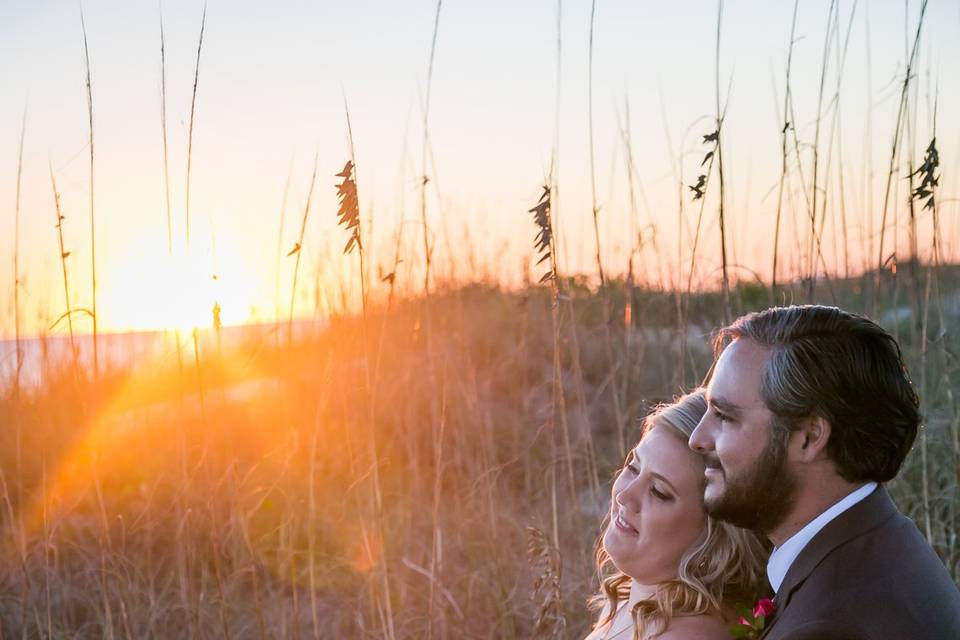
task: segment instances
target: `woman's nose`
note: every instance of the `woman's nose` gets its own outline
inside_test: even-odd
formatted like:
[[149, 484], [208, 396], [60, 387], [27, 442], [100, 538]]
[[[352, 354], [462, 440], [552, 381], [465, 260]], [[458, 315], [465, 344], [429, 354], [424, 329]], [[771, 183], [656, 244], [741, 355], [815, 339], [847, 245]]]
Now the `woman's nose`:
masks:
[[618, 505], [629, 511], [634, 513], [639, 512], [640, 501], [638, 488], [640, 483], [636, 479], [632, 480], [616, 494], [615, 499]]

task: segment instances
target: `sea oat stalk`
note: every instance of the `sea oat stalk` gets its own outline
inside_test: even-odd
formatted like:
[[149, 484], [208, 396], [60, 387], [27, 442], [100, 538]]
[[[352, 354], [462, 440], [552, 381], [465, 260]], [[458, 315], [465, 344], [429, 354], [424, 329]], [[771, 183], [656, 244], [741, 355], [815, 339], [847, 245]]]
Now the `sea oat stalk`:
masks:
[[192, 153], [196, 100], [202, 47], [205, 28], [206, 4], [205, 2], [202, 16], [200, 33], [198, 44], [190, 112], [188, 132], [188, 144], [186, 178], [185, 226], [185, 236], [187, 249], [189, 249], [190, 243], [190, 205], [192, 165]]
[[91, 306], [93, 347], [94, 378], [98, 380], [99, 374], [98, 322], [97, 309], [96, 247], [95, 207], [94, 192], [94, 122], [91, 75], [88, 42], [82, 6], [80, 14], [84, 45], [89, 132], [89, 202], [90, 224], [91, 264], [91, 288], [92, 302]]

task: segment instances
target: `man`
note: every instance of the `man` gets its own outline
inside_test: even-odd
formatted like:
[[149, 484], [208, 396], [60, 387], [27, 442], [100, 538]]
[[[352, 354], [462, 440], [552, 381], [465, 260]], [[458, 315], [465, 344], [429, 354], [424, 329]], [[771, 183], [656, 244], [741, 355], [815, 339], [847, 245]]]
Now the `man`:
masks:
[[898, 512], [882, 484], [895, 477], [916, 436], [920, 420], [917, 397], [908, 379], [896, 341], [872, 321], [828, 306], [773, 308], [742, 317], [719, 332], [715, 344], [715, 363], [707, 392], [709, 409], [689, 439], [690, 447], [706, 456], [705, 505], [712, 516], [764, 533], [774, 545], [767, 570], [777, 608], [766, 620], [763, 640], [799, 640], [960, 639], [960, 593], [943, 565], [911, 520]]

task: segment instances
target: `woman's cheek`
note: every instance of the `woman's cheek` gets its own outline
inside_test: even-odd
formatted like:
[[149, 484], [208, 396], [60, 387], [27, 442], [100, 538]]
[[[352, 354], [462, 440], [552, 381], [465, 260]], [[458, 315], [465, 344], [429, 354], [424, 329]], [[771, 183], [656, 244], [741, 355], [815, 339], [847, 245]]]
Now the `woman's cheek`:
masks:
[[706, 516], [704, 511], [699, 507], [695, 509], [689, 506], [682, 509], [678, 509], [678, 517], [675, 526], [675, 531], [678, 539], [685, 539], [688, 546], [692, 545], [700, 536], [703, 531], [706, 527]]

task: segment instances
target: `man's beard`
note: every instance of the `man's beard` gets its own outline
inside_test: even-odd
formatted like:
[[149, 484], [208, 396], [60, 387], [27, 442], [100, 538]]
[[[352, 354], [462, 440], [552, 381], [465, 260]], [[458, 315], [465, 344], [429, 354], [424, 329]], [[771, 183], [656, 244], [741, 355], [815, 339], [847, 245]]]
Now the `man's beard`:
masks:
[[[795, 499], [796, 479], [786, 467], [786, 454], [788, 434], [785, 428], [774, 423], [771, 427], [771, 435], [764, 450], [751, 468], [737, 476], [730, 476], [723, 470], [724, 490], [720, 496], [704, 503], [706, 510], [713, 517], [741, 527], [763, 533], [768, 533], [781, 523], [793, 506]], [[720, 468], [715, 455], [707, 458], [708, 467]]]

